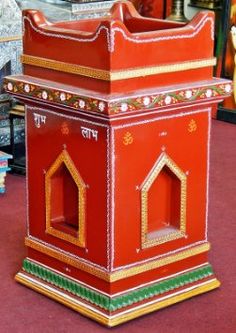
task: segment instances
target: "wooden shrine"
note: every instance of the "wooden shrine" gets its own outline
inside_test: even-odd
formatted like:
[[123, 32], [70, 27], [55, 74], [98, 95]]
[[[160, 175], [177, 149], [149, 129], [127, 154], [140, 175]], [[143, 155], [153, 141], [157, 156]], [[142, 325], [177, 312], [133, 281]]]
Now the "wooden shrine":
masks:
[[16, 276], [17, 281], [107, 326], [113, 326], [218, 287], [220, 283], [216, 278], [208, 261], [209, 244], [207, 235], [209, 162], [211, 110], [231, 92], [231, 81], [212, 77], [216, 60], [213, 55], [214, 29], [214, 18], [212, 12], [200, 12], [187, 24], [140, 17], [129, 2], [119, 2], [114, 5], [109, 16], [71, 22], [49, 23], [39, 11], [32, 10], [23, 12], [24, 29], [22, 62], [24, 66], [24, 74], [5, 78], [5, 90], [26, 104], [27, 131], [28, 217], [25, 243], [28, 252], [21, 271]]

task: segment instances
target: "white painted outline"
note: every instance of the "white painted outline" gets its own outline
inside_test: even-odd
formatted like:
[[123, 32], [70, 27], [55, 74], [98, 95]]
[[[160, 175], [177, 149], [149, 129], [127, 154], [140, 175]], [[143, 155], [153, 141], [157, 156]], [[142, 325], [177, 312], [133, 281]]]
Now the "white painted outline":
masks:
[[[46, 265], [39, 261], [33, 259], [29, 257], [26, 257], [27, 261], [30, 261], [36, 264], [52, 271], [59, 275], [61, 275], [66, 278], [82, 285], [97, 292], [109, 297], [113, 297], [112, 296], [105, 292], [90, 285], [89, 285], [82, 281], [78, 279], [74, 278], [71, 276], [58, 270]], [[202, 265], [208, 265], [206, 264], [208, 263], [204, 264]], [[199, 268], [201, 266], [200, 264]], [[192, 269], [195, 269], [195, 266], [194, 268]], [[197, 265], [196, 267], [197, 268]]]
[[133, 312], [136, 310], [141, 309], [152, 304], [158, 303], [166, 299], [174, 297], [180, 294], [185, 293], [198, 288], [198, 287], [206, 285], [210, 283], [211, 282], [216, 281], [216, 278], [212, 278], [214, 279], [211, 279], [201, 283], [199, 283], [195, 285], [170, 294], [152, 301], [148, 302], [138, 306], [132, 307], [132, 309], [130, 309], [123, 311], [118, 314], [109, 317], [112, 319], [118, 317], [127, 313]]
[[202, 267], [210, 265], [208, 261], [202, 264], [186, 269], [170, 275], [157, 279], [151, 281], [146, 283], [140, 284], [138, 286], [131, 288], [123, 290], [125, 291], [115, 293], [113, 294], [109, 294], [86, 283], [78, 279], [76, 279], [60, 271], [50, 267], [40, 262], [35, 260], [28, 257], [26, 257], [27, 260], [52, 271], [56, 273], [57, 274], [61, 275], [68, 279], [80, 284], [89, 289], [91, 289], [108, 297], [113, 298], [124, 295], [125, 294], [142, 288], [159, 282], [173, 278], [186, 273], [189, 272], [193, 271]]
[[28, 174], [28, 168], [29, 170], [28, 163], [28, 122], [27, 111], [28, 107], [25, 103], [25, 145], [26, 163], [26, 226], [27, 230], [26, 233], [28, 237], [30, 233], [29, 230], [29, 192], [28, 181], [29, 183]]
[[110, 255], [111, 243], [110, 236], [111, 232], [110, 230], [111, 222], [110, 224], [111, 219], [111, 215], [112, 213], [110, 205], [110, 201], [112, 197], [111, 194], [112, 189], [111, 182], [111, 170], [110, 166], [112, 157], [110, 154], [110, 129], [108, 126], [107, 131], [107, 207], [106, 205], [107, 209], [107, 268], [108, 272], [109, 272], [111, 268], [110, 259], [111, 253]]
[[[124, 38], [124, 39], [134, 43], [141, 44], [153, 42], [158, 42], [168, 40], [174, 40], [181, 39], [192, 38], [198, 34], [202, 29], [207, 22], [210, 21], [211, 25], [211, 39], [214, 40], [214, 21], [212, 17], [207, 17], [207, 14], [205, 14], [196, 26], [188, 25], [184, 27], [175, 28], [175, 29], [169, 29], [172, 30], [172, 31], [176, 29], [176, 30], [182, 31], [187, 33], [189, 29], [187, 28], [192, 28], [193, 32], [189, 34], [176, 35], [172, 35], [157, 37], [149, 38], [145, 39], [139, 38], [138, 39], [127, 36], [127, 35], [124, 30], [118, 27], [112, 28], [110, 33], [111, 49], [107, 48], [110, 52], [114, 52], [115, 48], [115, 36], [116, 32], [120, 32]], [[139, 35], [137, 32], [136, 36], [139, 37]], [[164, 30], [168, 32], [168, 29]]]
[[[50, 244], [40, 240], [34, 237], [29, 235], [30, 238], [40, 242], [49, 247], [52, 247], [60, 252], [66, 254], [71, 255], [76, 258], [108, 272], [114, 272], [118, 270], [140, 265], [140, 264], [156, 260], [165, 256], [171, 255], [207, 242], [207, 238], [201, 241], [196, 242], [189, 245], [169, 252], [162, 255], [157, 256], [139, 261], [128, 265], [114, 267], [114, 258], [115, 254], [114, 245], [114, 226], [115, 222], [114, 220], [115, 198], [114, 192], [115, 186], [115, 153], [114, 130], [127, 127], [148, 123], [166, 119], [181, 117], [189, 115], [207, 112], [210, 114], [211, 109], [210, 107], [205, 109], [195, 111], [185, 112], [181, 112], [177, 114], [166, 116], [160, 117], [160, 116], [147, 120], [142, 121], [138, 121], [124, 125], [120, 125], [112, 127], [111, 134], [111, 155], [109, 155], [107, 146], [107, 154], [111, 157], [107, 161], [107, 166], [109, 170], [107, 170], [107, 176], [110, 175], [112, 176], [107, 179], [107, 195], [111, 194], [111, 198], [107, 197], [107, 263], [108, 263], [107, 267], [100, 266], [94, 263], [73, 254], [60, 249]], [[36, 107], [27, 106], [28, 110], [36, 110], [46, 112], [61, 117], [80, 121], [109, 129], [109, 125], [99, 123], [77, 117], [62, 114], [57, 112]], [[205, 238], [207, 234], [207, 224], [206, 227]], [[208, 203], [208, 191], [206, 194]], [[209, 135], [210, 128], [209, 126], [208, 137]], [[207, 163], [209, 164], [209, 155]], [[107, 140], [110, 140], [108, 136], [107, 135]], [[208, 213], [207, 209], [206, 216]], [[209, 166], [207, 170], [209, 171]]]
[[[107, 142], [109, 139], [109, 126], [105, 124], [102, 124], [81, 118], [78, 115], [77, 117], [66, 115], [46, 109], [31, 106], [27, 106], [27, 112], [28, 110], [32, 112], [36, 110], [39, 112], [47, 113], [53, 115], [64, 118], [83, 122], [94, 125], [100, 127], [104, 127], [108, 130], [106, 132], [107, 134]], [[28, 238], [36, 241], [48, 247], [58, 251], [58, 252], [72, 257], [90, 265], [94, 267], [96, 267], [106, 272], [108, 272], [109, 271], [107, 267], [101, 266], [88, 260], [78, 256], [70, 252], [64, 251], [66, 250], [61, 249], [54, 245], [46, 242], [35, 237], [31, 235], [30, 234], [30, 230], [28, 230]], [[110, 184], [108, 183], [110, 180], [108, 177], [107, 182], [107, 208], [109, 207], [110, 203]], [[107, 171], [107, 175], [110, 174], [110, 163], [109, 165], [110, 157], [110, 151], [108, 150], [109, 146], [107, 146], [107, 165], [108, 169]], [[110, 210], [108, 210], [107, 213], [107, 239], [109, 239], [108, 235], [108, 231], [110, 228]], [[107, 242], [107, 256], [109, 255], [110, 257], [110, 252], [108, 255], [108, 251], [110, 246], [110, 241], [109, 244]], [[29, 191], [28, 187], [28, 183], [27, 186], [27, 191]], [[29, 211], [29, 207], [27, 207], [27, 211]]]
[[[212, 109], [210, 108], [211, 107], [200, 110], [198, 110], [186, 112], [182, 112], [172, 115], [163, 116], [159, 116], [154, 118], [141, 121], [138, 121], [131, 123], [120, 125], [114, 126], [114, 129], [118, 129], [125, 128], [132, 126], [136, 126], [140, 124], [145, 124], [165, 119], [177, 118], [189, 115], [205, 112], [208, 112]], [[176, 111], [176, 106], [174, 110]], [[166, 112], [168, 111], [166, 110], [165, 110]], [[209, 104], [208, 102], [207, 104]], [[192, 105], [191, 106], [192, 108]]]
[[207, 263], [206, 261], [205, 263], [180, 271], [174, 274], [169, 275], [152, 281], [150, 282], [145, 283], [141, 284], [136, 287], [131, 288], [124, 291], [120, 292], [110, 295], [112, 297], [116, 297], [127, 293], [144, 287], [147, 286], [154, 284], [161, 281], [168, 280], [171, 278], [176, 277], [185, 273], [192, 271], [201, 267], [209, 265], [208, 261]]
[[[131, 313], [137, 310], [153, 304], [158, 303], [165, 300], [190, 291], [196, 289], [200, 287], [208, 284], [214, 281], [216, 281], [216, 278], [211, 279], [194, 285], [190, 287], [182, 289], [178, 291], [148, 302], [146, 302], [142, 304], [123, 311], [115, 315], [107, 315], [106, 313], [99, 310], [94, 306], [87, 304], [89, 303], [84, 303], [73, 296], [71, 296], [65, 292], [58, 289], [45, 283], [44, 283], [37, 279], [31, 277], [31, 276], [27, 275], [27, 280], [34, 284], [32, 285], [40, 286], [45, 290], [49, 290], [53, 295], [57, 295], [61, 297], [63, 299], [65, 294], [67, 299], [68, 299], [73, 303], [79, 305], [83, 307], [91, 310], [92, 312], [100, 314], [103, 317], [111, 320], [123, 316], [123, 315], [131, 312]], [[20, 273], [16, 274], [24, 280], [26, 275], [22, 272], [18, 272]], [[49, 298], [51, 298], [50, 295]]]
[[[70, 300], [72, 302], [77, 305], [84, 306], [82, 307], [87, 308], [94, 312], [99, 314], [108, 319], [111, 317], [89, 304], [88, 303], [84, 303], [73, 296], [71, 296], [67, 293], [62, 290], [63, 289], [60, 290], [52, 285], [49, 285], [44, 282], [42, 282], [36, 278], [31, 277], [33, 276], [27, 275], [27, 280], [34, 284], [35, 285], [40, 286], [45, 290], [49, 290], [52, 294], [61, 296], [60, 297], [60, 298], [64, 298], [64, 295], [66, 295], [66, 298]], [[20, 272], [16, 275], [24, 279], [26, 274], [22, 272]], [[49, 298], [51, 297], [49, 296], [48, 296]]]
[[[108, 49], [109, 51], [111, 48], [111, 44], [110, 37], [109, 28], [108, 28], [104, 26], [100, 26], [93, 37], [89, 38], [84, 38], [74, 37], [69, 35], [65, 35], [54, 33], [44, 31], [35, 27], [30, 19], [26, 16], [24, 16], [23, 19], [24, 25], [27, 20], [33, 30], [38, 33], [45, 36], [63, 39], [70, 40], [78, 42], [92, 42], [96, 40], [99, 36], [100, 35], [102, 30], [105, 30], [106, 35], [107, 39]], [[25, 32], [25, 28], [23, 31], [23, 35]]]
[[[206, 243], [207, 241], [206, 234], [207, 236], [207, 226], [206, 224], [205, 238], [202, 240], [177, 249], [161, 255], [159, 255], [133, 263], [126, 265], [118, 266], [114, 267], [114, 259], [115, 253], [114, 251], [113, 259], [112, 272], [115, 272], [124, 269], [140, 265], [141, 264], [153, 261], [163, 257], [171, 255], [196, 246], [202, 244]], [[208, 119], [210, 118], [209, 114], [211, 114], [211, 107], [210, 107], [199, 110], [186, 112], [181, 112], [173, 115], [163, 116], [159, 116], [151, 119], [138, 121], [131, 123], [120, 125], [114, 126], [113, 129], [115, 130], [129, 127], [136, 126], [141, 124], [145, 124], [154, 122], [159, 121], [165, 119], [169, 119], [182, 117], [195, 114], [204, 113], [208, 113]], [[210, 129], [208, 125], [208, 127], [207, 140], [209, 140], [209, 131]], [[207, 157], [207, 165], [209, 165], [209, 154]], [[115, 148], [114, 146], [114, 151], [112, 151], [112, 155], [115, 155]], [[206, 190], [206, 196], [208, 196], [208, 194], [207, 187]], [[114, 225], [110, 228], [114, 231]], [[115, 247], [115, 243], [113, 243], [113, 250]], [[207, 172], [209, 172], [209, 168], [207, 166]], [[115, 224], [114, 220], [110, 221], [114, 224]], [[112, 168], [113, 170], [113, 167], [115, 171], [115, 164]], [[208, 197], [206, 199], [207, 203], [208, 201]], [[207, 209], [206, 211], [206, 217], [207, 215]], [[113, 234], [113, 238], [114, 240], [114, 236]], [[114, 196], [115, 197], [115, 194], [113, 194]], [[115, 202], [115, 198], [114, 199]]]
[[209, 207], [209, 179], [210, 173], [209, 175], [210, 169], [210, 151], [211, 133], [211, 112], [209, 112], [208, 117], [208, 132], [207, 149], [207, 167], [206, 192], [206, 218], [205, 227], [206, 225], [205, 232], [205, 239], [208, 240], [208, 225]]
[[[168, 112], [176, 111], [176, 106], [172, 107], [166, 107], [166, 106], [162, 108], [164, 109], [158, 110], [153, 110], [149, 112], [142, 111], [144, 112], [140, 113], [132, 114], [131, 113], [127, 114], [127, 116], [123, 114], [120, 114], [116, 117], [112, 117], [109, 119], [113, 122], [125, 119], [139, 118], [144, 116], [145, 115], [149, 115], [162, 114]], [[206, 101], [194, 104], [194, 108], [204, 106], [211, 104], [216, 104], [222, 101], [223, 99], [222, 95], [221, 97], [220, 95], [218, 99], [217, 97], [213, 100]], [[186, 105], [178, 105], [178, 109], [192, 109], [193, 107], [193, 103]], [[188, 112], [184, 111], [182, 112], [186, 113]]]
[[[115, 22], [111, 24], [111, 28], [101, 25], [92, 37], [88, 38], [72, 37], [74, 36], [60, 34], [49, 32], [36, 28], [28, 17], [24, 16], [23, 18], [23, 22], [28, 21], [32, 29], [36, 32], [45, 36], [76, 41], [77, 42], [92, 42], [96, 40], [104, 29], [105, 31], [108, 51], [112, 53], [115, 51], [115, 38], [117, 32], [121, 33], [124, 39], [128, 41], [133, 43], [140, 44], [156, 42], [156, 43], [161, 41], [170, 40], [187, 39], [192, 38], [198, 34], [209, 20], [211, 27], [211, 39], [214, 40], [214, 21], [212, 17], [208, 17], [208, 14], [205, 14], [200, 20], [196, 26], [190, 24], [183, 27], [176, 28], [172, 29], [166, 29], [166, 31], [171, 30], [172, 34], [174, 30], [182, 32], [176, 35], [170, 34], [168, 36], [164, 36], [149, 38], [141, 38], [139, 33], [134, 34], [136, 38], [128, 36], [124, 30], [119, 27], [113, 27], [113, 25], [117, 23]], [[190, 29], [194, 31], [189, 33], [188, 33]], [[24, 28], [23, 33], [26, 32]]]
[[114, 259], [115, 253], [114, 244], [115, 224], [115, 146], [114, 129], [115, 128], [111, 127], [111, 178], [112, 182], [111, 195], [111, 211], [112, 213], [110, 222], [111, 222], [110, 230], [111, 234], [110, 236], [111, 244], [111, 260], [110, 267], [111, 271], [113, 271], [114, 263]]

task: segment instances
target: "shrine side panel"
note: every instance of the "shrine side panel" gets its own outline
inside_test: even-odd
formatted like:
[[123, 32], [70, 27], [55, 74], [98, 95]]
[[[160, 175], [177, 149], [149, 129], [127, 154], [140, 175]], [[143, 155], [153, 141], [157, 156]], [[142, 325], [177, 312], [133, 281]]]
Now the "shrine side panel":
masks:
[[[108, 129], [105, 125], [94, 123], [81, 117], [64, 115], [62, 113], [39, 109], [34, 107], [27, 107], [27, 142], [28, 170], [28, 235], [45, 244], [72, 254], [89, 262], [95, 263], [103, 267], [107, 266], [107, 210], [108, 195], [107, 190], [107, 166], [108, 154], [107, 150], [108, 134]], [[84, 226], [85, 230], [84, 233], [85, 243], [83, 247], [77, 245], [46, 232], [46, 190], [45, 176], [58, 158], [65, 151], [77, 173], [84, 183]], [[70, 208], [72, 199], [68, 190], [64, 197], [64, 204]], [[58, 189], [54, 194], [53, 201], [56, 197], [61, 202], [62, 195]], [[62, 208], [55, 206], [58, 210]], [[78, 209], [81, 209], [79, 202]]]
[[[114, 128], [114, 161], [113, 170], [115, 182], [114, 187], [114, 217], [112, 227], [113, 247], [113, 264], [115, 268], [142, 262], [148, 259], [159, 257], [177, 250], [189, 248], [195, 245], [203, 243], [207, 240], [207, 213], [208, 191], [209, 147], [209, 140], [210, 130], [209, 126], [210, 108], [206, 109], [191, 111], [184, 113], [175, 111], [175, 114], [133, 122], [127, 120], [127, 123]], [[176, 215], [170, 222], [162, 220], [157, 223], [155, 219], [168, 216], [167, 211]], [[169, 230], [173, 229], [177, 236], [169, 235]], [[167, 204], [163, 201], [163, 196], [169, 200]], [[173, 185], [168, 185], [169, 178]], [[173, 194], [167, 196], [168, 191]], [[159, 226], [163, 222], [163, 227]], [[165, 229], [164, 224], [168, 225]]]

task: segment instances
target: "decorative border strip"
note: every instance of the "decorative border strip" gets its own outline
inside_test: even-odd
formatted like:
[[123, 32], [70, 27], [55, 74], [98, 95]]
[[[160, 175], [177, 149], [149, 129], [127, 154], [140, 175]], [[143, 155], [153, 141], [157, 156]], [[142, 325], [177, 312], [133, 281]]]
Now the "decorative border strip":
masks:
[[205, 252], [209, 251], [210, 247], [210, 243], [204, 243], [195, 247], [164, 257], [160, 259], [149, 262], [133, 267], [115, 271], [114, 273], [108, 273], [96, 267], [90, 265], [72, 257], [73, 256], [62, 253], [57, 250], [50, 247], [45, 244], [42, 244], [38, 241], [34, 240], [29, 237], [25, 237], [25, 245], [40, 252], [45, 254], [69, 265], [82, 270], [99, 278], [108, 282], [112, 282], [132, 276], [170, 264]]
[[68, 63], [34, 56], [23, 54], [21, 57], [22, 64], [24, 64], [53, 70], [93, 78], [106, 81], [114, 81], [134, 78], [167, 73], [182, 71], [201, 68], [212, 66], [216, 65], [216, 58], [188, 61], [177, 63], [155, 66], [140, 68], [120, 70], [121, 71], [114, 71], [104, 70]]
[[109, 297], [102, 294], [80, 284], [68, 278], [54, 272], [48, 268], [48, 269], [27, 259], [23, 260], [23, 270], [28, 273], [47, 282], [87, 301], [107, 311], [112, 312], [142, 301], [152, 298], [187, 285], [198, 281], [213, 275], [213, 271], [211, 265], [208, 265], [186, 273], [181, 274], [173, 278], [166, 279], [160, 282], [115, 297]]
[[88, 77], [102, 80], [107, 81], [111, 81], [112, 79], [112, 73], [109, 71], [100, 69], [96, 69], [91, 67], [82, 66], [70, 63], [67, 63], [59, 61], [44, 58], [23, 54], [21, 56], [21, 63], [23, 64], [49, 69], [66, 73], [69, 73]]
[[31, 27], [35, 32], [45, 36], [62, 39], [68, 40], [72, 40], [76, 42], [94, 42], [98, 38], [102, 31], [105, 31], [107, 42], [107, 47], [109, 52], [115, 52], [115, 38], [117, 31], [121, 34], [125, 40], [136, 44], [149, 43], [155, 42], [155, 43], [166, 40], [170, 40], [187, 39], [192, 38], [198, 34], [202, 30], [206, 23], [210, 22], [211, 32], [211, 39], [214, 40], [214, 21], [212, 17], [209, 17], [207, 12], [200, 20], [196, 26], [189, 24], [183, 27], [178, 28], [179, 34], [163, 36], [159, 36], [151, 38], [140, 38], [139, 34], [136, 38], [128, 36], [124, 30], [119, 27], [113, 27], [113, 25], [117, 23], [111, 23], [111, 28], [108, 28], [102, 24], [99, 28], [94, 34], [91, 34], [91, 37], [87, 38], [74, 37], [69, 35], [64, 35], [46, 31], [35, 27], [30, 18], [24, 16], [23, 21], [24, 25], [27, 20]]
[[92, 263], [83, 261], [83, 258], [76, 257], [71, 254], [65, 252], [53, 246], [53, 248], [51, 245], [36, 239], [31, 236], [25, 238], [25, 246], [33, 249], [48, 256], [58, 260], [71, 266], [86, 272], [99, 278], [106, 281], [109, 281], [109, 272], [108, 274], [105, 268], [103, 269], [99, 267], [92, 265]]
[[227, 80], [204, 86], [189, 88], [185, 88], [152, 94], [126, 98], [121, 98], [118, 100], [105, 100], [77, 94], [64, 90], [52, 88], [42, 85], [27, 82], [23, 80], [18, 80], [9, 77], [4, 80], [4, 88], [7, 92], [31, 98], [61, 105], [80, 111], [93, 112], [97, 112], [101, 114], [107, 114], [112, 115], [120, 113], [124, 113], [134, 111], [147, 111], [154, 108], [161, 108], [182, 103], [191, 103], [196, 101], [207, 100], [218, 97], [225, 97], [231, 94], [232, 90], [232, 84]]
[[158, 108], [170, 106], [182, 103], [191, 103], [196, 101], [209, 100], [216, 97], [222, 97], [227, 96], [231, 93], [232, 89], [232, 85], [228, 82], [223, 83], [221, 82], [204, 86], [189, 88], [176, 89], [175, 91], [169, 91], [148, 95], [140, 96], [132, 98], [122, 99], [115, 101], [111, 101], [108, 105], [108, 113], [112, 115], [112, 114], [123, 113], [130, 111], [137, 111], [141, 110], [146, 111], [154, 108]]
[[111, 274], [111, 282], [115, 281], [129, 277], [155, 269], [174, 263], [178, 261], [183, 260], [196, 255], [209, 251], [211, 245], [207, 242], [201, 245], [179, 252], [170, 255], [150, 262], [146, 262], [142, 264], [139, 264], [136, 266], [125, 268], [120, 269]]
[[33, 98], [47, 102], [54, 103], [73, 108], [74, 109], [83, 111], [92, 112], [106, 113], [107, 105], [105, 101], [91, 97], [83, 96], [59, 89], [50, 88], [48, 87], [22, 81], [17, 81], [11, 78], [5, 78], [4, 88], [7, 92], [21, 95], [29, 98]]
[[108, 315], [89, 304], [78, 300], [78, 298], [72, 296], [44, 282], [30, 276], [24, 272], [20, 272], [15, 277], [16, 281], [64, 305], [98, 322], [106, 325], [112, 327], [148, 313], [152, 312], [179, 302], [192, 297], [196, 296], [214, 289], [220, 287], [220, 282], [215, 278], [196, 284], [165, 296], [161, 297], [156, 300], [149, 301], [130, 309], [125, 310], [112, 316]]

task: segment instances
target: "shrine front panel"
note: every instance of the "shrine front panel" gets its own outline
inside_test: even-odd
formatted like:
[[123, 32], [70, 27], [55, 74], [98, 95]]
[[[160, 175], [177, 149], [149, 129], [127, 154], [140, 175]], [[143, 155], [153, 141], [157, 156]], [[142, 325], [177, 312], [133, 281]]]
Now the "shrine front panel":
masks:
[[207, 218], [207, 207], [209, 148], [209, 126], [210, 108], [203, 108], [197, 110], [184, 113], [180, 111], [172, 114], [127, 123], [114, 128], [114, 153], [115, 157], [113, 171], [115, 176], [114, 193], [115, 210], [113, 227], [114, 239], [114, 267], [118, 268], [133, 263], [139, 263], [148, 258], [153, 258], [182, 249], [203, 243], [207, 240], [206, 222]]

